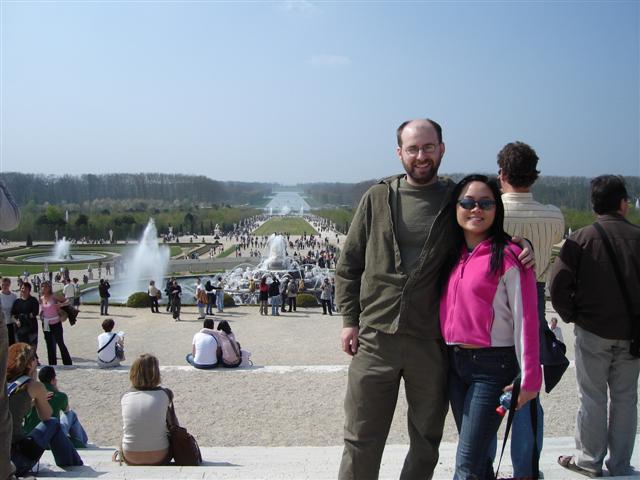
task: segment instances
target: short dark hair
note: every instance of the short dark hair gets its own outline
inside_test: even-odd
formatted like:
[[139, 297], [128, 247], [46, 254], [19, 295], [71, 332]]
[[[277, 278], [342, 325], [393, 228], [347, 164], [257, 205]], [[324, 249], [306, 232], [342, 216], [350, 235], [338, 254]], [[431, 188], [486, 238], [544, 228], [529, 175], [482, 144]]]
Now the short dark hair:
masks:
[[111, 332], [114, 327], [115, 323], [113, 319], [109, 318], [110, 319], [105, 319], [102, 323], [102, 327], [105, 332]]
[[[435, 121], [427, 118], [423, 119], [428, 122], [433, 126], [436, 131], [439, 143], [442, 143], [443, 139], [442, 134], [442, 127]], [[407, 125], [414, 120], [407, 120], [400, 125], [397, 129], [397, 142], [399, 147], [402, 147], [402, 140], [401, 136], [404, 129]]]
[[620, 208], [620, 202], [624, 199], [629, 199], [624, 177], [616, 175], [602, 175], [591, 180], [591, 202], [594, 212], [599, 215], [607, 213], [617, 212]]
[[41, 383], [51, 383], [54, 378], [55, 380], [56, 374], [55, 369], [51, 366], [46, 365], [48, 366], [43, 366], [38, 373], [38, 377]]
[[530, 187], [537, 179], [540, 172], [536, 169], [539, 158], [534, 149], [527, 144], [519, 141], [506, 144], [498, 154], [497, 158], [497, 162], [502, 173], [513, 187], [522, 188]]
[[26, 288], [27, 288], [30, 292], [32, 288], [30, 283], [25, 281], [25, 282], [22, 283], [22, 286]]
[[203, 327], [209, 329], [214, 329], [214, 320], [209, 318], [206, 318], [203, 323]]

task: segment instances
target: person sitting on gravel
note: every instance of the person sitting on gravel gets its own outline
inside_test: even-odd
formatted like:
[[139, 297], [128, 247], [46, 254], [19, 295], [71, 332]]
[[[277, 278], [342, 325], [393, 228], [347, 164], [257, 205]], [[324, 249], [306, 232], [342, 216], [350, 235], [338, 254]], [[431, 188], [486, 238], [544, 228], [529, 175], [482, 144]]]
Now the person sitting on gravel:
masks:
[[[44, 385], [38, 381], [36, 373], [37, 362], [34, 349], [29, 344], [18, 342], [9, 347], [7, 372], [6, 376], [9, 410], [13, 419], [13, 428], [11, 440], [11, 460], [15, 466], [17, 476], [24, 476], [39, 461], [46, 447], [51, 449], [57, 465], [62, 467], [83, 465], [82, 460], [61, 426], [57, 418], [52, 417], [52, 409], [47, 400], [48, 393]], [[23, 430], [23, 421], [34, 405], [40, 422], [26, 435]]]
[[168, 465], [172, 457], [168, 438], [167, 419], [167, 411], [173, 395], [170, 389], [160, 387], [161, 379], [158, 358], [145, 352], [133, 361], [129, 374], [132, 389], [122, 396], [121, 402], [123, 427], [123, 434], [120, 451], [114, 452], [113, 461], [123, 461], [128, 465], [144, 465], [149, 466]]
[[201, 330], [200, 333], [207, 334], [215, 337], [217, 343], [220, 347], [218, 350], [218, 360], [222, 365], [223, 367], [230, 368], [238, 367], [242, 363], [241, 347], [234, 335], [229, 324], [226, 320], [221, 320], [218, 325], [217, 330], [213, 330], [213, 320], [210, 328], [206, 327]]
[[[64, 393], [58, 390], [57, 379], [55, 369], [51, 366], [43, 366], [38, 373], [38, 378], [45, 387], [48, 392], [48, 401], [52, 409], [52, 417], [60, 419], [60, 425], [73, 444], [77, 448], [86, 448], [88, 441], [88, 437], [76, 414], [69, 406], [68, 396]], [[35, 428], [40, 421], [36, 408], [32, 407], [31, 411], [26, 415], [24, 423], [23, 430], [26, 434]]]
[[218, 367], [218, 353], [219, 345], [216, 335], [203, 333], [205, 330], [209, 331], [213, 331], [214, 325], [213, 319], [205, 319], [203, 323], [203, 329], [194, 335], [192, 343], [192, 352], [186, 356], [186, 361], [197, 369], [209, 369]]
[[104, 320], [102, 323], [103, 332], [98, 337], [98, 342], [97, 361], [99, 368], [105, 368], [116, 367], [120, 365], [121, 361], [125, 359], [124, 350], [124, 340], [122, 332], [116, 333], [112, 332], [115, 325], [114, 319], [109, 318]]

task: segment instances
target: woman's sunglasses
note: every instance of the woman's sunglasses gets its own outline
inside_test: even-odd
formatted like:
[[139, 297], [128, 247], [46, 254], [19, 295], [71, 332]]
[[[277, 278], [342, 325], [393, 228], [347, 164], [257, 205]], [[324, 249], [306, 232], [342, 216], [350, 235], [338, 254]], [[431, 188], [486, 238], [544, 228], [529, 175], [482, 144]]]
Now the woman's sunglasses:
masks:
[[495, 207], [496, 203], [494, 200], [487, 199], [475, 200], [469, 198], [465, 198], [457, 202], [463, 209], [468, 210], [472, 210], [477, 206], [481, 209], [485, 211], [491, 210]]

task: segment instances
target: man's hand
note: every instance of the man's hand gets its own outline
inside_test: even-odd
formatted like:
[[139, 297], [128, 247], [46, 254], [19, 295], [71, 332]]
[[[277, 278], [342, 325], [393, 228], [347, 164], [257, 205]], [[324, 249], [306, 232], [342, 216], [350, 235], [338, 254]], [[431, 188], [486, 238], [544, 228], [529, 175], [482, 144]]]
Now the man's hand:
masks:
[[358, 343], [359, 327], [343, 327], [341, 334], [341, 340], [342, 350], [346, 353], [352, 356], [356, 354], [358, 349]]
[[524, 267], [528, 269], [535, 267], [535, 255], [533, 249], [533, 247], [529, 241], [519, 236], [513, 236], [512, 241], [520, 246], [522, 250], [518, 258]]

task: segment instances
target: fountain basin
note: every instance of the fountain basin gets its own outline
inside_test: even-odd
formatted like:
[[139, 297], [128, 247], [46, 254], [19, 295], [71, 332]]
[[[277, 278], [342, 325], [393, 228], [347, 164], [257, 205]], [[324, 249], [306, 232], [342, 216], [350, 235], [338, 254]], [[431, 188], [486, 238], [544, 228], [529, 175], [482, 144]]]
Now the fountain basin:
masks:
[[76, 262], [97, 261], [109, 258], [109, 255], [94, 252], [89, 253], [72, 253], [68, 258], [60, 258], [54, 255], [32, 255], [22, 258], [21, 261], [32, 263], [63, 263]]

